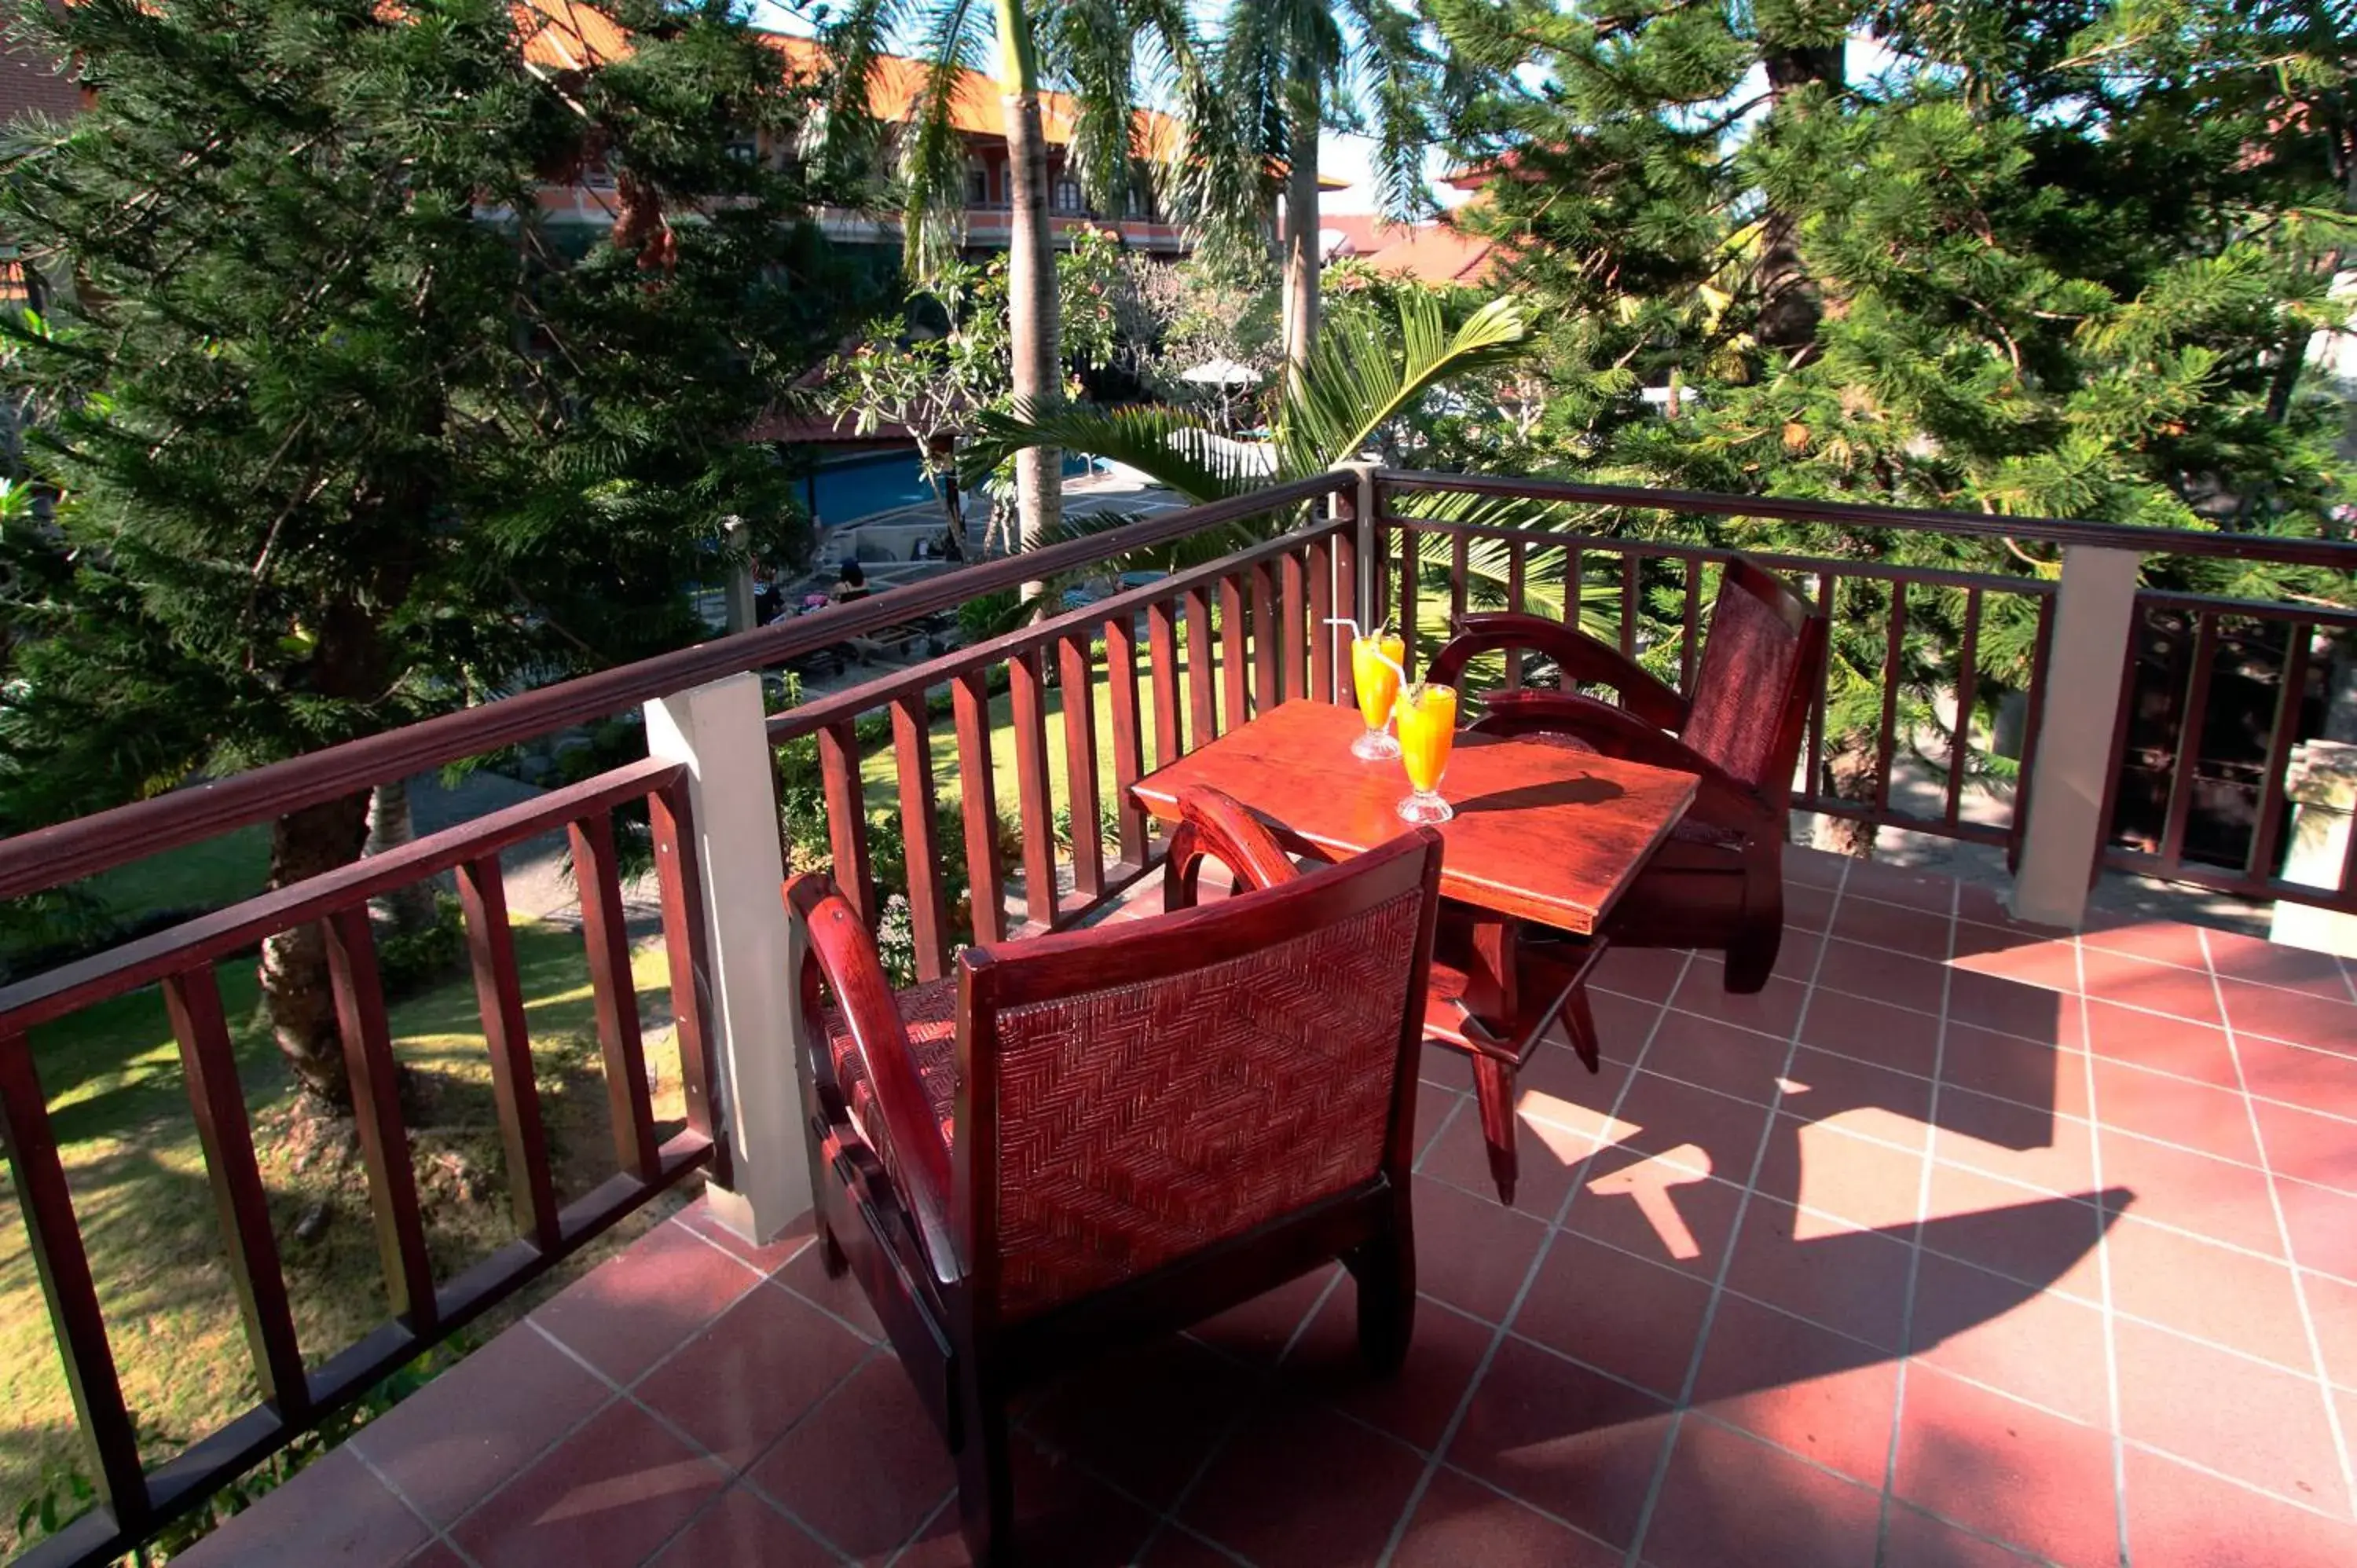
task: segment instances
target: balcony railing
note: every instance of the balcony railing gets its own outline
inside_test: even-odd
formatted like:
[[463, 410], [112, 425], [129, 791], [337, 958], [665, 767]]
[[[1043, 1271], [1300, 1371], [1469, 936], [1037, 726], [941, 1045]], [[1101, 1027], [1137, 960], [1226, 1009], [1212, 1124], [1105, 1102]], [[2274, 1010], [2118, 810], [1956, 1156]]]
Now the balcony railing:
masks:
[[[778, 768], [809, 753], [834, 875], [871, 924], [903, 898], [915, 975], [942, 975], [958, 943], [1017, 938], [1080, 922], [1156, 868], [1161, 845], [1127, 786], [1282, 700], [1351, 701], [1345, 618], [1391, 619], [1433, 635], [1432, 606], [1526, 607], [1541, 577], [1562, 584], [1561, 613], [1609, 626], [1625, 650], [1695, 671], [1717, 546], [1621, 537], [1618, 516], [1772, 518], [1835, 531], [1822, 553], [1763, 556], [1880, 646], [1879, 668], [1827, 677], [1793, 796], [1796, 809], [2005, 849], [2020, 913], [2072, 923], [2100, 862], [2243, 893], [2357, 911], [2357, 868], [2326, 887], [2285, 884], [2273, 863], [2316, 638], [2357, 635], [2357, 614], [2321, 606], [2136, 592], [2137, 564], [2152, 555], [2209, 555], [2357, 571], [2357, 546], [1479, 477], [1348, 469], [1143, 521], [0, 843], [0, 897], [16, 898], [643, 704], [648, 758], [0, 989], [0, 1105], [16, 1187], [102, 1503], [24, 1561], [96, 1563], [151, 1536], [212, 1490], [698, 1169], [731, 1222], [766, 1236], [808, 1205], [792, 1031]], [[76, 1011], [161, 984], [260, 1391], [254, 1409], [151, 1469], [130, 1413], [29, 1034]], [[298, 1342], [213, 967], [264, 937], [314, 922], [324, 927], [391, 1315], [372, 1334], [323, 1357]], [[459, 886], [517, 1239], [466, 1273], [437, 1280], [428, 1260], [367, 909], [371, 897], [448, 872]], [[2249, 849], [2239, 865], [2194, 865], [2186, 845], [2201, 748], [2180, 746], [2169, 764], [2164, 831], [2149, 852], [2108, 843], [2147, 617], [2181, 617], [2193, 636], [2174, 733], [2201, 736], [2227, 628], [2266, 626], [2286, 650]], [[498, 854], [561, 825], [572, 846], [615, 1145], [613, 1177], [569, 1207], [556, 1204]], [[983, 596], [1237, 539], [1243, 547], [977, 645], [769, 714], [759, 672]], [[659, 1143], [650, 1112], [612, 821], [619, 807], [648, 806], [685, 1094], [684, 1129]], [[1993, 610], [2028, 639], [2006, 671], [2028, 707], [2014, 788], [1975, 790], [1990, 748], [1972, 733]], [[2061, 545], [2059, 577], [1893, 565], [1857, 542], [1910, 532]], [[1527, 502], [1538, 521], [1449, 521], [1419, 509], [1451, 492]], [[1893, 797], [1894, 760], [1929, 748], [1945, 769], [1931, 811]], [[1872, 733], [1828, 734], [1838, 679], [1875, 682]], [[1835, 746], [1872, 759], [1864, 795], [1829, 791], [1824, 764]], [[877, 828], [899, 823], [898, 874], [878, 873]], [[953, 788], [934, 747], [946, 723]], [[1473, 570], [1503, 551], [1502, 575]]]

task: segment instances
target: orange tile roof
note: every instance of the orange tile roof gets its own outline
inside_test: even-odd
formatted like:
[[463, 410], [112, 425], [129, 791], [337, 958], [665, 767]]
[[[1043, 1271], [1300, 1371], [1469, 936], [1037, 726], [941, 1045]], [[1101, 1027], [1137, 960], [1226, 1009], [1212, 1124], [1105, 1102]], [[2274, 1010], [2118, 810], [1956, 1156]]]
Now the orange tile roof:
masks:
[[1480, 285], [1489, 280], [1493, 269], [1493, 241], [1470, 235], [1441, 222], [1421, 226], [1409, 237], [1386, 245], [1367, 260], [1376, 272], [1429, 284]]

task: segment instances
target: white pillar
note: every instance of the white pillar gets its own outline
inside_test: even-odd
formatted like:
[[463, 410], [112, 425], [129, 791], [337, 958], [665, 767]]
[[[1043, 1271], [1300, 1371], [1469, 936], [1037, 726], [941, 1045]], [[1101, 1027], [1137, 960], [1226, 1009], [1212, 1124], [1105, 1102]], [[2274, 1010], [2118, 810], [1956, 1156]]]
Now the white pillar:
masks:
[[2011, 897], [2012, 913], [2021, 919], [2075, 929], [2083, 921], [2091, 878], [2106, 827], [2103, 817], [2123, 689], [2125, 664], [2133, 645], [2138, 553], [2073, 545], [2065, 549], [2030, 787], [2029, 819]]
[[732, 554], [725, 594], [726, 629], [730, 635], [753, 628], [758, 624], [757, 592], [749, 545], [746, 542], [747, 526], [741, 518], [731, 516], [725, 520]]
[[800, 1025], [795, 977], [802, 962], [801, 943], [784, 912], [778, 808], [759, 675], [743, 672], [645, 705], [650, 755], [683, 762], [689, 768], [698, 872], [702, 878], [713, 1001], [712, 1047], [722, 1065], [724, 1126], [733, 1157], [735, 1189], [710, 1188], [712, 1211], [728, 1228], [756, 1243], [770, 1240], [811, 1207], [803, 1111], [794, 1060]]

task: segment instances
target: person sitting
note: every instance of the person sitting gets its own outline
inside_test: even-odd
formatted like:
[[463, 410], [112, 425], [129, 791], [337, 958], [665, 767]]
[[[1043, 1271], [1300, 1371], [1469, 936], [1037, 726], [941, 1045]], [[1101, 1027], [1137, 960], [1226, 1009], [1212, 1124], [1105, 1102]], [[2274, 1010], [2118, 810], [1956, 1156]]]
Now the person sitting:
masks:
[[830, 598], [836, 603], [855, 602], [869, 596], [871, 591], [867, 585], [864, 569], [856, 558], [843, 562], [835, 585], [830, 594]]

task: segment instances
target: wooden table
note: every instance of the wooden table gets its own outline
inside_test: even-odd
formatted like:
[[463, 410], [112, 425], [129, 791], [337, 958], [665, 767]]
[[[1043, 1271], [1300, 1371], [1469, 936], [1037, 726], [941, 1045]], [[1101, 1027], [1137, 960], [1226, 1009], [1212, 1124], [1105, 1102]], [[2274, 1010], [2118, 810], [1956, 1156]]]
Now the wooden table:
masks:
[[[1460, 733], [1440, 790], [1458, 814], [1439, 828], [1445, 843], [1441, 893], [1455, 904], [1437, 961], [1426, 1033], [1472, 1055], [1485, 1138], [1501, 1197], [1511, 1204], [1515, 1176], [1513, 1076], [1552, 1021], [1563, 1015], [1592, 1071], [1598, 1058], [1583, 984], [1604, 943], [1597, 934], [1618, 900], [1694, 800], [1695, 776], [1610, 758], [1538, 739]], [[1179, 793], [1204, 785], [1230, 793], [1262, 818], [1290, 852], [1329, 860], [1361, 853], [1407, 830], [1394, 809], [1409, 789], [1399, 762], [1361, 762], [1348, 748], [1363, 725], [1356, 710], [1299, 699], [1264, 714], [1135, 784], [1136, 800], [1158, 819], [1175, 822]], [[1526, 940], [1524, 924], [1588, 940]]]

